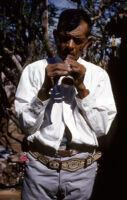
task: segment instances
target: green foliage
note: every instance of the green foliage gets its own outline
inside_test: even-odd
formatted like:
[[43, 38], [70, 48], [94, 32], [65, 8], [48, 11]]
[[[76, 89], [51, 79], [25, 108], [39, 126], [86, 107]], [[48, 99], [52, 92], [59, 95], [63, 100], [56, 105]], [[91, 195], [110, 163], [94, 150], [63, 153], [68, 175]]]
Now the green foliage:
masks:
[[[0, 14], [1, 12], [0, 21], [1, 21], [0, 36], [3, 40], [3, 46], [8, 48], [14, 52], [15, 54], [19, 54], [21, 56], [23, 65], [25, 64], [27, 59], [30, 56], [32, 49], [34, 53], [37, 52], [33, 56], [35, 61], [41, 55], [43, 58], [43, 52], [47, 50], [45, 44], [43, 44], [45, 30], [44, 28], [46, 27], [42, 26], [43, 21], [45, 24], [45, 18], [41, 19], [43, 15], [46, 10], [46, 3], [45, 1], [37, 0], [21, 0], [23, 1], [16, 0], [12, 1], [6, 0], [2, 0], [0, 3]], [[50, 20], [50, 16], [53, 16], [54, 12], [52, 7], [50, 8], [49, 6], [50, 10], [49, 20], [53, 25], [53, 20]], [[35, 44], [39, 44], [37, 49]], [[33, 49], [36, 48], [36, 50], [36, 51]]]
[[[92, 35], [94, 36], [93, 39], [94, 39], [92, 44], [90, 48], [89, 48], [87, 52], [86, 59], [95, 63], [96, 64], [100, 64], [101, 62], [101, 60], [105, 60], [107, 67], [110, 60], [110, 56], [112, 53], [112, 45], [110, 41], [112, 35], [109, 34], [109, 30], [105, 28], [109, 22], [113, 17], [117, 16], [118, 13], [123, 12], [124, 12], [124, 8], [127, 6], [127, 2], [125, 1], [117, 1], [107, 0], [109, 1], [101, 0], [96, 0], [98, 1], [93, 0], [87, 1], [89, 0], [84, 1], [82, 0], [82, 8], [88, 12], [91, 16], [91, 17], [93, 24]], [[101, 67], [105, 68], [106, 67], [101, 65]]]

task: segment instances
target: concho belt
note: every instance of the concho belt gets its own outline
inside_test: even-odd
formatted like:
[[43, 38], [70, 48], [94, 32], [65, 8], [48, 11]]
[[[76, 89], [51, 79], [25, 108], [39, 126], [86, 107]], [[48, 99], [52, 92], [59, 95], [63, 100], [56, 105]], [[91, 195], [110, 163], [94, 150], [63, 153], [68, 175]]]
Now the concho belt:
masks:
[[70, 171], [68, 172], [73, 172], [82, 168], [88, 167], [89, 166], [94, 162], [98, 160], [102, 155], [103, 154], [99, 151], [90, 155], [86, 158], [82, 159], [84, 158], [71, 158], [67, 160], [62, 161], [55, 159], [52, 160], [45, 156], [37, 152], [35, 152], [29, 151], [29, 152], [33, 157], [46, 166], [50, 169], [59, 171], [61, 170]]

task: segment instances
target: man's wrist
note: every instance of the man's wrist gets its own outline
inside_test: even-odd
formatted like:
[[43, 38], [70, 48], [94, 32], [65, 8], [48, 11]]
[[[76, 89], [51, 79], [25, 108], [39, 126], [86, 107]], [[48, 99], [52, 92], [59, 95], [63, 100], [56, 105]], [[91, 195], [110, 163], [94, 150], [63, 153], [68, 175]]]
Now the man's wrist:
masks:
[[84, 84], [82, 84], [78, 86], [77, 89], [78, 92], [77, 97], [81, 99], [86, 98], [84, 97], [88, 96], [89, 92], [88, 88], [87, 90]]
[[50, 98], [50, 96], [49, 91], [45, 88], [44, 87], [40, 89], [38, 93], [38, 98], [42, 101], [44, 101]]

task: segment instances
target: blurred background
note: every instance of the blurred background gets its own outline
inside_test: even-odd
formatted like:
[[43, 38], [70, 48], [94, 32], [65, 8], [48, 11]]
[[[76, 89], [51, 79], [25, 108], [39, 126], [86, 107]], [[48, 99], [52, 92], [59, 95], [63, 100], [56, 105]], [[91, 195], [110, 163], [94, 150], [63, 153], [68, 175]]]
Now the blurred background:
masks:
[[0, 200], [16, 200], [20, 199], [20, 193], [22, 186], [22, 182], [24, 171], [23, 153], [25, 150], [25, 135], [21, 131], [15, 114], [14, 101], [16, 89], [23, 69], [30, 63], [40, 59], [46, 58], [55, 55], [56, 51], [55, 45], [52, 32], [56, 27], [59, 14], [64, 10], [70, 8], [82, 8], [90, 15], [93, 23], [92, 34], [94, 38], [92, 45], [88, 49], [82, 56], [86, 60], [98, 65], [108, 72], [110, 78], [118, 112], [117, 116], [113, 123], [108, 135], [98, 139], [100, 144], [100, 150], [104, 153], [99, 163], [99, 168], [95, 186], [91, 200], [107, 200], [125, 199], [126, 193], [124, 182], [126, 171], [126, 164], [125, 160], [126, 150], [126, 110], [127, 112], [126, 104], [127, 100], [126, 93], [127, 80], [126, 71], [127, 64], [126, 60], [127, 56], [127, 1], [123, 0], [119, 1], [115, 0], [48, 0], [1, 0], [0, 3]]

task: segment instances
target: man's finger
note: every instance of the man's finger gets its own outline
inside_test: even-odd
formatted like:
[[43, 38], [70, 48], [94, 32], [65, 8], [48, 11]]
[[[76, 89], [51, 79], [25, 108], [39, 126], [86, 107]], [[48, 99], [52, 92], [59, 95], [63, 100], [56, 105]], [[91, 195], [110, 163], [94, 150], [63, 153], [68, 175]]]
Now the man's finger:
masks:
[[61, 71], [70, 71], [71, 70], [69, 66], [71, 66], [65, 63], [58, 63], [56, 64], [49, 64], [48, 69], [48, 71], [60, 70]]
[[53, 87], [54, 85], [54, 78], [52, 77], [50, 77], [51, 83]]
[[48, 75], [49, 77], [62, 76], [70, 74], [67, 72], [69, 71], [62, 71], [56, 70], [52, 72], [47, 73], [49, 74]]

